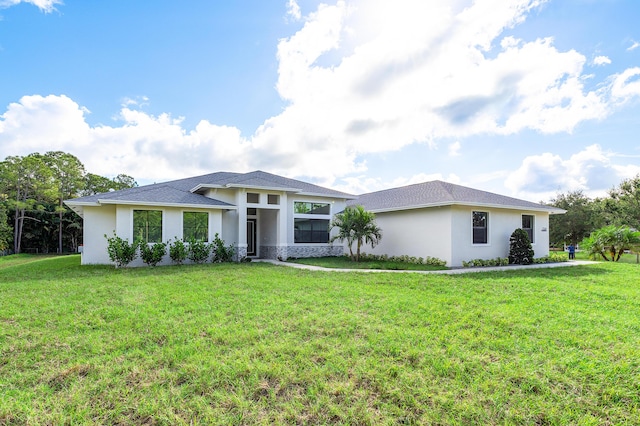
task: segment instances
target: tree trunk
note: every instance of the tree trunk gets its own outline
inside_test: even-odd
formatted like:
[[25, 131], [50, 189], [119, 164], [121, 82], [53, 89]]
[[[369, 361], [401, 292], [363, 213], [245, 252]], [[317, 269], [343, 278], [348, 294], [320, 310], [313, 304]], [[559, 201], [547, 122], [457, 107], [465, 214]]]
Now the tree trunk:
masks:
[[58, 240], [58, 254], [62, 254], [63, 248], [62, 236], [63, 234], [62, 229], [62, 225], [63, 213], [61, 210], [59, 213], [59, 221]]

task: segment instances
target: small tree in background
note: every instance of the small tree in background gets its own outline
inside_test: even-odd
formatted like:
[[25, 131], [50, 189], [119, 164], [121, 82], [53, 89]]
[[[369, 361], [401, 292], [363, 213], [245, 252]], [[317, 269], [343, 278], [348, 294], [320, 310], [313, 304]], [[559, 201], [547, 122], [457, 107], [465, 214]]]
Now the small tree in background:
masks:
[[534, 255], [534, 251], [528, 236], [527, 232], [520, 228], [518, 228], [511, 234], [510, 239], [509, 264], [515, 264], [528, 265], [533, 263]]

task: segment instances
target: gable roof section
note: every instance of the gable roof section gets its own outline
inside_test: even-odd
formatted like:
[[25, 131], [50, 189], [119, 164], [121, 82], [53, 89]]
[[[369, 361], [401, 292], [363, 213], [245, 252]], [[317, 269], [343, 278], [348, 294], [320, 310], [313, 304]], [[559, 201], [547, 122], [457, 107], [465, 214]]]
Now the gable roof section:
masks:
[[546, 211], [552, 214], [564, 213], [564, 210], [553, 207], [475, 189], [436, 180], [428, 182], [363, 194], [356, 200], [349, 202], [350, 205], [360, 204], [368, 210], [374, 212], [382, 212], [451, 205], [464, 205], [525, 210]]
[[284, 177], [261, 171], [254, 171], [247, 173], [233, 173], [223, 172], [186, 179], [191, 182], [197, 179], [197, 184], [190, 188], [191, 192], [198, 192], [203, 189], [210, 188], [233, 188], [238, 187], [258, 189], [275, 190], [293, 192], [303, 195], [327, 196], [346, 199], [355, 199], [353, 195], [294, 179]]
[[250, 188], [293, 192], [303, 195], [325, 196], [352, 200], [355, 196], [308, 183], [260, 171], [256, 171], [248, 173], [219, 172], [161, 183], [92, 195], [68, 200], [64, 202], [82, 217], [84, 206], [96, 206], [104, 204], [130, 204], [156, 206], [211, 207], [235, 209], [234, 205], [202, 195], [199, 191], [208, 188]]

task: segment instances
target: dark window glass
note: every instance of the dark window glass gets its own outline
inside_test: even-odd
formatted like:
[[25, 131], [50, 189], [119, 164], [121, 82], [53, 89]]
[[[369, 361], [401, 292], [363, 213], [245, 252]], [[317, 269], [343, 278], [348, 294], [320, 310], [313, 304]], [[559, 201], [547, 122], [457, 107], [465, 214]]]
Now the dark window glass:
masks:
[[302, 219], [296, 218], [294, 225], [294, 243], [329, 243], [329, 220], [321, 219]]
[[247, 208], [247, 215], [253, 216], [257, 215], [257, 209], [255, 208]]
[[247, 193], [247, 203], [251, 203], [255, 204], [259, 203], [260, 195], [261, 194], [255, 193]]
[[273, 194], [268, 194], [268, 204], [274, 205], [278, 205], [279, 203], [279, 195]]
[[193, 239], [197, 241], [201, 241], [208, 242], [208, 213], [204, 212], [183, 212], [183, 239], [187, 241]]
[[133, 215], [134, 241], [142, 241], [146, 243], [153, 243], [162, 242], [162, 211], [152, 210], [134, 210]]
[[487, 212], [478, 212], [474, 211], [472, 214], [473, 228], [473, 244], [486, 244], [488, 240], [487, 237], [487, 216], [488, 216]]
[[534, 216], [532, 215], [522, 215], [522, 229], [526, 231], [529, 237], [530, 242], [534, 244]]

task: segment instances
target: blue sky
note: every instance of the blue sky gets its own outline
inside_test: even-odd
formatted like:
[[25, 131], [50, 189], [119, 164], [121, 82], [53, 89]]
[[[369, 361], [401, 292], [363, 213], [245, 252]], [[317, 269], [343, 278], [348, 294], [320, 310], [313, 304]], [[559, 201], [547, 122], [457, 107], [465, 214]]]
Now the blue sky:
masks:
[[0, 0], [0, 157], [58, 150], [74, 153], [91, 172], [107, 175], [129, 173], [142, 184], [213, 172], [263, 170], [313, 182], [356, 194], [411, 183], [438, 179], [535, 201], [547, 201], [561, 191], [580, 190], [597, 197], [624, 179], [640, 174], [640, 3], [634, 0], [453, 0], [449, 2], [417, 0], [287, 0], [214, 2], [205, 0], [173, 1]]

